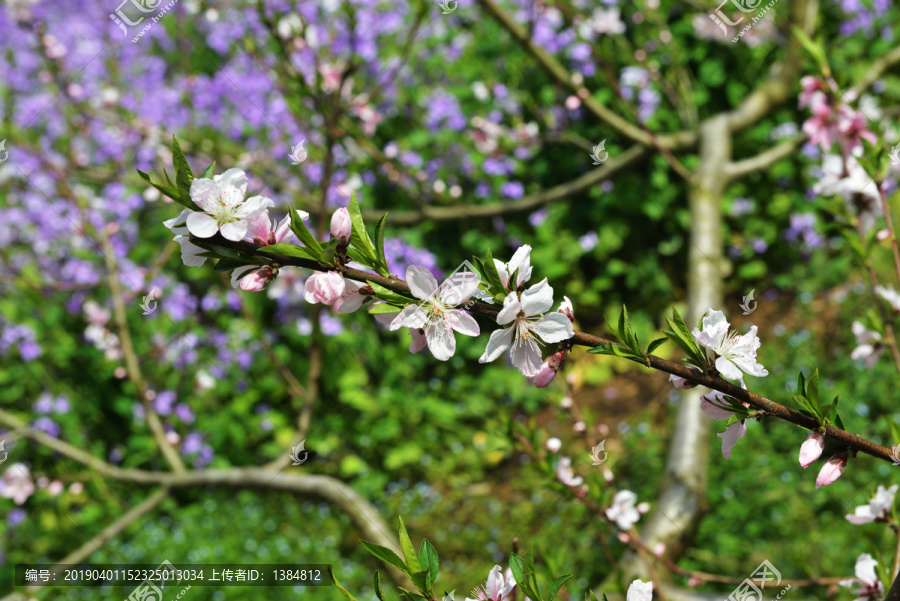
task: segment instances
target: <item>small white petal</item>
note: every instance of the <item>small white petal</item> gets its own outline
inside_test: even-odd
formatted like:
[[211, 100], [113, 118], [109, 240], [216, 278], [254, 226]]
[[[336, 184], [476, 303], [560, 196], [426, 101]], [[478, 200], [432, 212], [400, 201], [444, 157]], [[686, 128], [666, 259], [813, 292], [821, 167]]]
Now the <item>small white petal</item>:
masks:
[[455, 338], [452, 330], [443, 323], [438, 323], [425, 329], [425, 333], [429, 350], [436, 359], [443, 361], [449, 360], [455, 352], [456, 346]]
[[448, 312], [448, 322], [455, 331], [468, 336], [476, 336], [480, 335], [480, 329], [477, 322], [471, 315], [459, 310], [452, 310]]
[[519, 313], [521, 309], [521, 304], [518, 299], [517, 294], [514, 292], [508, 295], [504, 300], [504, 305], [502, 310], [497, 314], [497, 323], [500, 325], [505, 325], [511, 323]]
[[228, 240], [235, 241], [241, 241], [246, 236], [248, 229], [248, 222], [241, 220], [222, 225], [220, 229], [222, 236]]
[[540, 372], [542, 361], [540, 350], [537, 344], [534, 340], [530, 340], [524, 341], [517, 339], [512, 348], [510, 355], [512, 363], [519, 369], [521, 373], [527, 377], [534, 377]]
[[492, 332], [484, 353], [479, 359], [480, 364], [493, 361], [509, 348], [513, 340], [514, 328], [507, 328], [505, 329], [499, 329]]
[[547, 278], [532, 286], [523, 292], [521, 296], [522, 308], [525, 315], [529, 317], [541, 314], [546, 312], [553, 306], [553, 288], [549, 286]]
[[424, 328], [427, 321], [427, 316], [423, 310], [417, 305], [407, 305], [395, 318], [391, 323], [390, 328], [393, 332], [401, 327], [416, 328], [414, 329]]
[[423, 300], [429, 299], [438, 289], [438, 284], [432, 273], [428, 269], [418, 266], [409, 266], [406, 271], [406, 277], [410, 290], [414, 297]]
[[564, 315], [560, 313], [551, 313], [543, 316], [539, 321], [529, 325], [530, 330], [538, 335], [545, 343], [555, 343], [574, 337], [574, 329], [571, 321]]
[[215, 182], [221, 185], [226, 186], [224, 185], [232, 186], [240, 190], [241, 194], [245, 196], [248, 184], [248, 178], [243, 170], [236, 168], [227, 169], [223, 174], [215, 177]]
[[193, 235], [200, 238], [208, 238], [214, 236], [218, 231], [218, 226], [216, 220], [205, 213], [193, 212], [187, 216], [186, 222], [189, 232]]

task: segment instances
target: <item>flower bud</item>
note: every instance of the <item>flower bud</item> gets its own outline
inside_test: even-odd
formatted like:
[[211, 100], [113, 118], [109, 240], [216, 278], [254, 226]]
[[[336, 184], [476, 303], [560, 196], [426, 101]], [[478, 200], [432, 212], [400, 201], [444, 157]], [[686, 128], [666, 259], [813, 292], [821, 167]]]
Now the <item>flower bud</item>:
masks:
[[650, 508], [650, 504], [647, 502], [642, 502], [636, 506], [637, 511], [642, 514], [649, 512]]
[[544, 361], [539, 372], [535, 377], [534, 382], [535, 386], [539, 388], [546, 388], [554, 379], [556, 377], [557, 371], [548, 365], [548, 361]]
[[322, 273], [316, 273], [307, 278], [304, 287], [304, 299], [311, 304], [320, 303], [327, 305], [331, 305], [336, 301], [342, 297], [346, 287], [344, 279], [340, 274], [333, 272], [326, 272]]
[[245, 291], [258, 292], [264, 290], [275, 277], [274, 271], [269, 267], [264, 267], [255, 270], [243, 277], [240, 281], [240, 288]]
[[566, 354], [562, 351], [558, 351], [550, 356], [542, 364], [540, 371], [535, 377], [534, 382], [536, 387], [541, 388], [545, 388], [552, 382], [560, 368]]
[[564, 297], [564, 301], [560, 305], [558, 312], [563, 314], [572, 322], [574, 322], [574, 309], [572, 304], [568, 297]]
[[561, 448], [561, 440], [555, 437], [551, 437], [546, 441], [545, 445], [548, 450], [553, 453], [558, 452]]
[[573, 424], [573, 430], [579, 433], [585, 432], [586, 428], [586, 424], [582, 421], [578, 421]]
[[816, 490], [820, 487], [829, 485], [836, 481], [841, 475], [846, 467], [848, 457], [846, 452], [840, 452], [834, 454], [822, 468], [816, 480]]
[[652, 553], [657, 557], [661, 557], [664, 553], [667, 545], [663, 542], [659, 542], [653, 547]]
[[806, 468], [820, 457], [823, 451], [824, 445], [824, 437], [821, 432], [815, 431], [810, 433], [800, 448], [799, 455], [799, 460], [801, 467]]
[[564, 409], [568, 409], [572, 407], [573, 402], [571, 398], [567, 396], [562, 398], [560, 402], [560, 406]]
[[345, 242], [349, 241], [351, 236], [352, 224], [347, 208], [342, 207], [335, 211], [331, 219], [330, 232], [333, 239], [340, 239]]

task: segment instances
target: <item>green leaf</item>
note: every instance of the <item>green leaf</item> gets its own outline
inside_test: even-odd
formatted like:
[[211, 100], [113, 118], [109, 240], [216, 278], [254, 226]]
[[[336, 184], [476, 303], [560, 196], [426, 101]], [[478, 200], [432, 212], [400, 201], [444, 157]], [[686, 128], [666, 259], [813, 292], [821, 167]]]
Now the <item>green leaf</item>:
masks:
[[321, 244], [317, 241], [304, 222], [294, 207], [289, 208], [290, 222], [290, 227], [292, 231], [297, 237], [300, 242], [309, 249], [313, 256], [317, 258], [321, 254], [322, 250]]
[[201, 178], [210, 179], [214, 178], [214, 170], [216, 163], [214, 160], [210, 166], [202, 173]]
[[352, 225], [351, 234], [351, 243], [359, 252], [368, 257], [373, 267], [376, 262], [377, 253], [365, 227], [360, 208], [354, 191], [348, 206], [348, 210], [351, 220]]
[[173, 188], [152, 182], [149, 175], [139, 170], [136, 170], [141, 178], [164, 195], [187, 207], [196, 210], [200, 210], [192, 201], [190, 206], [183, 203], [179, 192]]
[[387, 212], [385, 213], [376, 225], [375, 232], [375, 247], [380, 265], [383, 269], [377, 270], [383, 275], [390, 276], [384, 249], [384, 236], [386, 225]]
[[214, 272], [228, 272], [240, 267], [248, 265], [254, 265], [256, 264], [230, 259], [220, 259], [214, 267]]
[[648, 347], [647, 353], [648, 355], [653, 353], [653, 351], [663, 344], [668, 341], [668, 337], [664, 337], [655, 340], [650, 343]]
[[399, 519], [400, 528], [399, 529], [399, 537], [400, 543], [406, 562], [407, 567], [411, 573], [411, 575], [423, 571], [420, 565], [413, 546], [404, 523], [401, 516]]
[[173, 134], [173, 160], [175, 168], [176, 180], [176, 185], [178, 190], [181, 195], [182, 200], [190, 200], [190, 190], [191, 184], [194, 178], [193, 174], [178, 142], [176, 137]]
[[807, 382], [807, 387], [805, 393], [805, 395], [810, 402], [817, 408], [819, 407], [819, 391], [818, 386], [819, 376], [818, 369], [816, 369]]
[[401, 587], [397, 587], [400, 591], [401, 596], [408, 601], [416, 601], [421, 597]]
[[374, 588], [376, 596], [379, 601], [385, 601], [381, 590], [380, 583], [379, 573], [380, 572], [376, 571], [374, 577]]
[[505, 293], [506, 289], [502, 283], [491, 252], [490, 249], [487, 249], [483, 263], [484, 270], [483, 274], [485, 277], [490, 288], [490, 291], [496, 294], [501, 292]]
[[327, 569], [332, 581], [335, 586], [345, 597], [351, 601], [358, 601], [339, 583], [334, 575], [332, 567], [329, 565]]
[[395, 314], [399, 313], [401, 309], [393, 305], [384, 303], [380, 303], [378, 304], [374, 304], [369, 308], [368, 313], [373, 315], [388, 314]]
[[553, 583], [550, 588], [547, 601], [553, 601], [554, 598], [558, 591], [565, 582], [571, 578], [572, 578], [573, 574], [568, 574], [558, 577]]
[[394, 292], [376, 283], [367, 280], [367, 282], [374, 290], [380, 299], [395, 303], [408, 304], [416, 303], [417, 301]]
[[428, 571], [419, 571], [410, 575], [410, 578], [422, 594], [423, 598], [431, 598], [428, 583]]
[[517, 583], [521, 583], [525, 582], [524, 573], [524, 563], [523, 559], [514, 553], [511, 553], [509, 566], [514, 578]]
[[340, 243], [340, 239], [333, 239], [324, 245], [318, 257], [318, 261], [331, 266], [335, 266], [335, 254]]
[[362, 541], [363, 546], [365, 547], [367, 551], [376, 557], [398, 568], [409, 575], [409, 571], [406, 565], [401, 558], [394, 553], [391, 549], [364, 541]]
[[304, 247], [289, 243], [280, 242], [273, 245], [259, 247], [257, 251], [264, 253], [274, 254], [307, 259], [318, 261], [317, 257], [311, 255], [308, 249]]
[[438, 555], [435, 549], [427, 540], [423, 539], [419, 552], [419, 560], [421, 565], [427, 569], [428, 573], [427, 585], [429, 594], [437, 576], [439, 568], [439, 560]]

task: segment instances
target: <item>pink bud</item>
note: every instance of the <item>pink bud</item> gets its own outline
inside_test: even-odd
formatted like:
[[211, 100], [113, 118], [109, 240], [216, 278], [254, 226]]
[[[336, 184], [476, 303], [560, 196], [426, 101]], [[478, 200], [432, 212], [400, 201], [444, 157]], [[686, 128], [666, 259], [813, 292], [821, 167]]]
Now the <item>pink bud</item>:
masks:
[[350, 239], [352, 227], [352, 223], [347, 209], [342, 207], [336, 210], [333, 215], [331, 221], [330, 230], [332, 238], [340, 239], [346, 242]]
[[824, 437], [821, 432], [815, 431], [810, 433], [800, 448], [799, 456], [799, 460], [801, 467], [806, 468], [820, 457], [823, 451], [824, 445]]
[[345, 291], [345, 285], [344, 278], [334, 272], [325, 272], [323, 273], [316, 273], [312, 275], [306, 280], [304, 288], [304, 299], [311, 304], [320, 303], [330, 305], [342, 297]]
[[573, 424], [573, 428], [575, 431], [580, 433], [585, 431], [586, 429], [586, 424], [582, 421], [578, 421]]
[[258, 292], [264, 290], [267, 286], [275, 277], [272, 269], [268, 267], [263, 267], [249, 273], [240, 280], [240, 288], [245, 291]]
[[702, 580], [696, 577], [691, 577], [688, 581], [688, 586], [692, 587], [696, 587], [701, 585], [703, 582]]
[[588, 489], [587, 485], [581, 485], [576, 492], [576, 496], [583, 499], [587, 497]]
[[836, 481], [841, 475], [846, 467], [848, 457], [846, 452], [840, 452], [834, 454], [822, 468], [816, 480], [816, 490], [820, 487], [829, 485]]
[[561, 448], [561, 439], [554, 437], [547, 439], [545, 446], [550, 452], [554, 453], [558, 452]]
[[562, 398], [560, 402], [560, 406], [564, 409], [567, 409], [571, 408], [573, 403], [571, 398], [567, 396]]
[[127, 372], [125, 368], [123, 367], [117, 367], [114, 371], [114, 377], [118, 379], [123, 379], [127, 376]]
[[624, 532], [619, 532], [617, 536], [618, 539], [622, 542], [626, 544], [628, 544], [630, 540], [630, 536]]
[[643, 514], [647, 513], [650, 509], [650, 504], [647, 502], [642, 502], [636, 506], [637, 511], [642, 514]]
[[652, 551], [655, 556], [661, 558], [664, 553], [666, 548], [666, 544], [662, 542], [658, 542], [654, 547]]
[[574, 309], [572, 304], [568, 297], [564, 297], [564, 301], [560, 305], [558, 312], [563, 314], [572, 322], [574, 322]]
[[890, 231], [887, 229], [882, 229], [877, 232], [876, 236], [876, 240], [880, 241], [884, 241], [888, 239], [890, 236]]
[[557, 371], [548, 365], [548, 361], [544, 361], [539, 372], [535, 377], [534, 382], [535, 386], [539, 388], [546, 388], [554, 379], [556, 377]]

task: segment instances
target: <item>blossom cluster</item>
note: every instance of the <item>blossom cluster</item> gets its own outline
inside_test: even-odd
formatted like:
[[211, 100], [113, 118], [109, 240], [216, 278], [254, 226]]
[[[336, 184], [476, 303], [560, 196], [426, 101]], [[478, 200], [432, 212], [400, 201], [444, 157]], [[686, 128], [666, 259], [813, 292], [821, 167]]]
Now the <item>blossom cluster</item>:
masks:
[[[383, 249], [373, 248], [367, 232], [353, 231], [363, 227], [361, 219], [356, 225], [349, 210], [359, 211], [354, 199], [349, 208], [341, 207], [332, 214], [329, 243], [334, 269], [314, 272], [305, 279], [302, 296], [307, 303], [329, 305], [336, 313], [351, 313], [368, 304], [369, 310], [392, 330], [408, 328], [412, 336], [411, 352], [416, 353], [427, 346], [436, 359], [447, 361], [456, 353], [455, 333], [474, 337], [481, 334], [479, 325], [467, 310], [474, 298], [488, 305], [503, 300], [495, 319], [500, 328], [492, 333], [479, 362], [489, 362], [508, 352], [511, 363], [539, 386], [547, 386], [559, 370], [567, 352], [559, 350], [543, 361], [541, 345], [561, 343], [573, 337], [574, 309], [567, 297], [556, 312], [549, 312], [554, 304], [553, 291], [546, 278], [527, 287], [533, 272], [528, 244], [521, 246], [507, 263], [492, 258], [487, 267], [497, 280], [493, 291], [484, 274], [462, 271], [449, 276], [440, 285], [428, 266], [408, 265], [405, 275], [411, 299], [388, 291], [380, 295], [371, 285], [342, 276], [342, 266], [389, 273]], [[243, 171], [232, 167], [219, 176], [209, 172], [191, 181], [188, 198], [176, 198], [187, 206], [177, 217], [163, 222], [180, 245], [184, 265], [202, 267], [211, 251], [203, 243], [217, 236], [227, 241], [251, 243], [260, 249], [291, 253], [284, 245], [302, 248], [313, 258], [323, 248], [301, 222], [308, 220], [309, 214], [298, 210], [276, 222], [268, 215], [275, 202], [264, 196], [247, 197], [248, 178]], [[232, 285], [250, 293], [264, 290], [279, 276], [279, 265], [274, 262], [263, 264], [237, 264], [232, 270]], [[367, 264], [360, 264], [347, 255], [352, 245], [357, 261], [372, 260]], [[373, 256], [380, 253], [380, 263]]]

